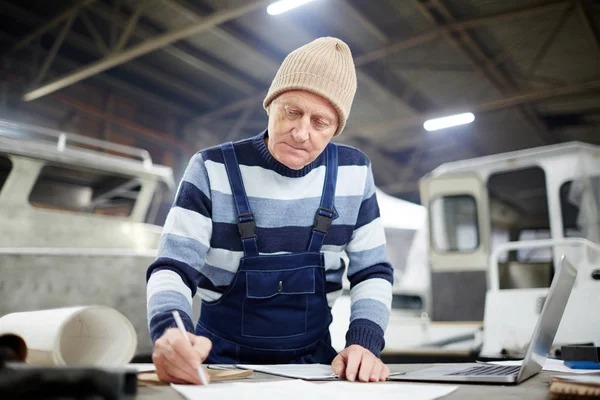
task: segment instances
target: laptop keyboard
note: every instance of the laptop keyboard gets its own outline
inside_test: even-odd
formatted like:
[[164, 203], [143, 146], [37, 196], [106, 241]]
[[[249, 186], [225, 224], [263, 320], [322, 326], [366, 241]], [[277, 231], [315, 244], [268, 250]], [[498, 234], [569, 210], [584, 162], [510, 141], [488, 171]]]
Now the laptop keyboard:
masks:
[[480, 375], [493, 376], [506, 376], [511, 375], [516, 373], [520, 370], [521, 366], [511, 366], [491, 365], [489, 366], [476, 366], [461, 370], [447, 375], [462, 376]]

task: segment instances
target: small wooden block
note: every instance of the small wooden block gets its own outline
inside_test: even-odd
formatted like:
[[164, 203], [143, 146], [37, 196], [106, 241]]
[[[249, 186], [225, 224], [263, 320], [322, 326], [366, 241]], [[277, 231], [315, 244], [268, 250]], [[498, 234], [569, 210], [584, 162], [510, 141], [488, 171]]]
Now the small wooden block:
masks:
[[210, 377], [211, 381], [220, 381], [229, 380], [242, 379], [247, 378], [253, 375], [253, 370], [243, 370], [239, 369], [231, 370], [215, 370], [207, 369], [208, 373]]

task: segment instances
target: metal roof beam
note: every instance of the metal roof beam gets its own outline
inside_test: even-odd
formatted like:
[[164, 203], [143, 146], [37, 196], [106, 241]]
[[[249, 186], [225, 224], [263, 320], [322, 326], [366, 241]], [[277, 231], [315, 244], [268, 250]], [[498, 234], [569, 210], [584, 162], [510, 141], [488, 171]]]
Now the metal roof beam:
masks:
[[110, 114], [87, 104], [82, 103], [65, 95], [58, 93], [53, 93], [52, 98], [69, 106], [85, 113], [90, 116], [106, 121], [109, 121], [156, 141], [167, 144], [184, 151], [191, 151], [189, 145], [167, 134], [147, 128], [127, 119]]
[[83, 68], [63, 76], [52, 82], [27, 92], [23, 97], [24, 101], [29, 101], [39, 98], [85, 79], [109, 69], [166, 46], [177, 41], [211, 28], [226, 21], [237, 18], [269, 3], [269, 0], [258, 0], [245, 5], [217, 12], [209, 16], [197, 23], [192, 23], [169, 32], [164, 33], [116, 54], [111, 55], [95, 62]]
[[[161, 49], [168, 54], [196, 70], [212, 77], [227, 85], [247, 94], [251, 94], [256, 90], [253, 85], [238, 77], [233, 74], [198, 57], [183, 49], [179, 43], [174, 43]], [[123, 28], [126, 26], [127, 20], [120, 14], [115, 14], [115, 12], [99, 4], [90, 7], [90, 11], [110, 22], [114, 22], [112, 26], [116, 24]], [[137, 29], [132, 34], [139, 38], [147, 39], [155, 36], [156, 32], [138, 23]]]
[[70, 16], [65, 23], [59, 33], [54, 42], [52, 47], [38, 73], [38, 74], [32, 83], [32, 86], [36, 86], [43, 81], [58, 52], [60, 48], [64, 42], [71, 28], [71, 27], [77, 16], [77, 12], [72, 12]]
[[535, 56], [527, 72], [527, 76], [531, 77], [534, 75], [543, 59], [561, 31], [567, 21], [571, 16], [574, 10], [573, 8], [567, 8], [556, 22], [555, 25]]
[[18, 41], [12, 48], [12, 50], [18, 50], [25, 47], [34, 40], [48, 31], [63, 21], [67, 20], [77, 13], [83, 8], [94, 2], [96, 0], [79, 0], [76, 5], [64, 11], [55, 17], [50, 21], [44, 24], [29, 34], [24, 38]]
[[[129, 94], [135, 98], [142, 98], [157, 106], [169, 109], [175, 116], [188, 117], [197, 112], [182, 104], [173, 102], [152, 92], [146, 90], [114, 77], [105, 74], [101, 74], [94, 77], [94, 78], [125, 94]], [[81, 67], [81, 64], [58, 55], [55, 61], [56, 65], [62, 65], [63, 67], [72, 69]], [[30, 64], [23, 61], [17, 60], [16, 62], [23, 66], [24, 70], [30, 67]], [[5, 35], [1, 35], [12, 43], [15, 39], [4, 34]], [[40, 49], [42, 55], [46, 54], [46, 50]]]
[[138, 21], [142, 14], [145, 8], [148, 4], [148, 0], [140, 0], [129, 19], [119, 38], [117, 43], [112, 47], [111, 52], [115, 54], [121, 51], [127, 44], [129, 40], [137, 25]]
[[526, 104], [553, 98], [582, 92], [590, 90], [595, 90], [600, 89], [600, 79], [543, 90], [521, 93], [496, 100], [486, 102], [443, 109], [430, 113], [414, 117], [396, 119], [377, 125], [368, 127], [369, 132], [374, 133], [379, 133], [407, 127], [413, 127], [421, 125], [428, 119], [460, 113], [468, 110], [474, 113], [478, 113], [494, 111], [506, 108], [520, 106]]
[[[140, 135], [171, 146], [186, 152], [192, 151], [188, 144], [164, 133], [147, 128], [127, 119], [113, 115], [88, 104], [82, 103], [68, 96], [58, 93], [54, 93], [49, 96], [55, 100], [65, 104], [76, 110], [81, 111], [90, 116], [105, 121], [111, 122], [116, 124]], [[3, 80], [6, 81], [10, 80], [14, 81], [23, 82], [24, 80], [21, 76], [10, 75]]]
[[[251, 53], [255, 57], [264, 59], [275, 64], [279, 64], [279, 62], [267, 56], [256, 49], [255, 47], [248, 43], [242, 38], [238, 37], [226, 29], [219, 27], [214, 27], [211, 32], [230, 44], [244, 48], [244, 51]], [[175, 0], [160, 0], [174, 10], [187, 17], [191, 22], [198, 22], [207, 17], [207, 15], [200, 13], [179, 1]]]
[[373, 172], [375, 176], [375, 179], [378, 185], [382, 183], [397, 182], [398, 174], [397, 172], [400, 167], [399, 163], [393, 158], [383, 152], [381, 148], [377, 146], [370, 140], [361, 139], [357, 142], [348, 137], [344, 134], [346, 137], [345, 143], [359, 147], [367, 154], [370, 159], [378, 161], [373, 166]]
[[[434, 103], [416, 89], [420, 79], [413, 81], [408, 81], [388, 69], [384, 62], [362, 65], [362, 67], [359, 71], [359, 77], [366, 81], [369, 81], [381, 87], [405, 106], [417, 113], [425, 112], [435, 108]], [[375, 36], [382, 46], [389, 44], [389, 37], [356, 9], [354, 7], [349, 0], [342, 0], [340, 5], [355, 18], [359, 20], [360, 24]], [[431, 50], [427, 55], [431, 55]]]
[[225, 138], [226, 142], [237, 140], [239, 135], [241, 131], [246, 125], [246, 123], [254, 110], [254, 107], [250, 104], [242, 113], [234, 125], [230, 130]]
[[[563, 10], [571, 6], [571, 2], [564, 1], [552, 1], [545, 4], [533, 7], [529, 7], [518, 10], [465, 20], [446, 24], [435, 28], [430, 31], [422, 33], [406, 39], [395, 41], [379, 49], [355, 57], [354, 60], [357, 67], [368, 64], [372, 62], [383, 58], [389, 55], [430, 41], [438, 37], [443, 32], [452, 32], [509, 21], [521, 17], [526, 17], [552, 11]], [[253, 93], [251, 96], [218, 109], [209, 112], [192, 119], [189, 123], [196, 122], [205, 122], [228, 115], [228, 114], [245, 108], [249, 102], [257, 101], [256, 99], [266, 96], [266, 91], [262, 91]]]
[[[477, 72], [487, 79], [492, 85], [504, 95], [508, 92], [518, 88], [510, 76], [490, 59], [476, 42], [472, 38], [467, 32], [461, 31], [456, 37], [447, 32], [442, 32], [442, 35], [459, 49], [471, 63]], [[537, 116], [534, 110], [528, 107], [518, 108], [520, 113], [544, 142], [555, 143], [560, 141], [556, 134], [549, 131]], [[428, 6], [421, 0], [412, 0], [417, 9], [431, 22], [436, 26], [444, 26], [437, 19]], [[456, 20], [445, 5], [439, 0], [432, 0], [428, 4], [443, 15], [445, 20], [452, 22], [456, 22]], [[570, 2], [567, 6], [571, 7]]]
[[443, 33], [460, 32], [465, 30], [483, 26], [487, 26], [513, 20], [517, 18], [521, 18], [528, 17], [542, 13], [562, 10], [571, 7], [571, 2], [564, 0], [552, 1], [538, 6], [525, 8], [513, 11], [495, 14], [487, 16], [474, 18], [468, 20], [451, 22], [435, 27], [431, 30], [423, 33], [418, 34], [410, 38], [396, 41], [384, 47], [356, 57], [354, 62], [358, 65], [366, 64], [400, 51], [411, 48], [434, 39]]
[[353, 17], [359, 21], [362, 26], [381, 42], [385, 43], [389, 42], [389, 38], [377, 25], [373, 23], [367, 18], [359, 11], [355, 7], [350, 0], [341, 1], [342, 5]]
[[266, 97], [267, 91], [262, 91], [239, 101], [237, 101], [225, 107], [220, 108], [204, 114], [200, 116], [196, 117], [189, 121], [189, 123], [205, 123], [211, 120], [215, 119], [219, 119], [229, 114], [254, 104], [262, 104], [262, 100]]
[[585, 28], [593, 42], [594, 42], [596, 46], [600, 51], [600, 31], [593, 21], [586, 9], [590, 8], [586, 5], [589, 3], [583, 0], [579, 0], [577, 4], [577, 8], [581, 19], [583, 23]]
[[[384, 66], [371, 64], [368, 68], [364, 68], [358, 71], [359, 79], [366, 81], [384, 91], [389, 93], [391, 97], [395, 97], [407, 106], [415, 111], [420, 112], [426, 111], [434, 108], [430, 101], [423, 96], [416, 92], [415, 88], [394, 74], [389, 74], [382, 70]], [[232, 28], [218, 28], [212, 31], [222, 39], [236, 46], [242, 46], [246, 49], [250, 50], [261, 58], [273, 64], [274, 68], [278, 67], [280, 62], [279, 59], [283, 59], [285, 55], [278, 55], [275, 57], [265, 55], [256, 51], [252, 45], [247, 43], [239, 34], [232, 33]], [[170, 6], [181, 14], [193, 20], [202, 18], [202, 14], [194, 9], [183, 4], [184, 2], [180, 0], [161, 0]], [[363, 25], [378, 29], [357, 11], [346, 1], [341, 1], [340, 6], [360, 20]], [[383, 45], [389, 43], [389, 39], [383, 32], [378, 31], [376, 35]], [[208, 8], [204, 6], [204, 11], [208, 13]]]
[[[168, 75], [153, 67], [143, 64], [138, 61], [132, 61], [123, 67], [138, 75], [146, 77], [161, 84], [169, 90], [183, 94], [197, 102], [214, 107], [218, 102], [212, 94], [206, 92], [195, 86]], [[101, 47], [94, 47], [94, 44], [85, 36], [72, 31], [66, 38], [67, 43], [81, 50], [99, 56], [106, 55]], [[11, 11], [12, 15], [30, 24], [35, 24], [39, 22], [39, 18], [31, 13], [11, 4], [2, 1], [1, 4]], [[120, 82], [117, 86], [124, 84], [129, 87], [133, 85]], [[81, 64], [72, 63], [80, 68]], [[151, 94], [149, 91], [144, 92]], [[146, 95], [142, 97], [148, 98]], [[140, 88], [140, 91], [144, 90]]]
[[[135, 97], [135, 98], [150, 102], [157, 106], [163, 107], [169, 110], [173, 114], [177, 116], [188, 116], [194, 113], [193, 109], [190, 108], [183, 104], [177, 103], [156, 94], [155, 93], [131, 84], [118, 78], [105, 74], [101, 74], [94, 77], [97, 80], [109, 85], [113, 88]], [[68, 68], [77, 68], [82, 65], [67, 58], [57, 57], [56, 63]]]
[[83, 23], [93, 39], [97, 47], [98, 47], [104, 56], [110, 53], [109, 49], [106, 44], [100, 33], [96, 28], [94, 24], [85, 12], [81, 12], [80, 16]]

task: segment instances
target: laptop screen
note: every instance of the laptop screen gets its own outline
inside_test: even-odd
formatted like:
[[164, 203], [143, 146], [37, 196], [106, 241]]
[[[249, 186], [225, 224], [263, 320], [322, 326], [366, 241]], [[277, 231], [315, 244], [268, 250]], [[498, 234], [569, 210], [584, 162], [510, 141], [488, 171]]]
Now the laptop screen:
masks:
[[567, 305], [576, 277], [576, 270], [563, 255], [560, 260], [558, 270], [553, 279], [546, 299], [533, 333], [528, 349], [518, 376], [517, 381], [521, 381], [528, 378], [541, 370], [548, 356], [565, 309]]

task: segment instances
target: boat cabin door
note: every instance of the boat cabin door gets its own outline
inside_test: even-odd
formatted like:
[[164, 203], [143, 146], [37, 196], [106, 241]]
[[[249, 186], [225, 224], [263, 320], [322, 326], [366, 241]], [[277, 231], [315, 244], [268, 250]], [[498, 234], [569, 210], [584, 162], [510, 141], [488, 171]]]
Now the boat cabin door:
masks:
[[489, 203], [486, 187], [481, 177], [474, 173], [456, 173], [433, 177], [425, 177], [420, 182], [420, 191], [422, 203], [427, 209], [429, 219], [430, 247], [431, 287], [432, 296], [431, 319], [435, 321], [483, 321], [487, 283], [486, 279], [488, 266], [490, 226], [489, 219]]

